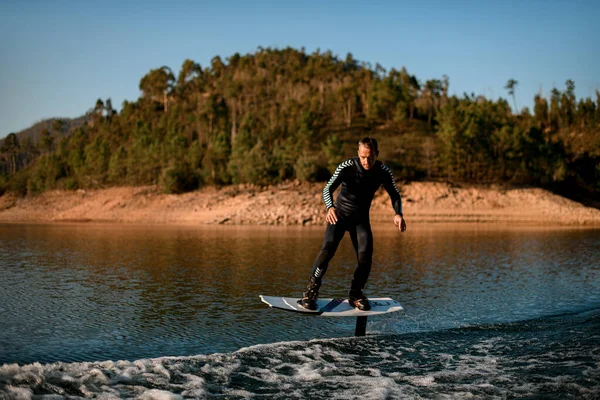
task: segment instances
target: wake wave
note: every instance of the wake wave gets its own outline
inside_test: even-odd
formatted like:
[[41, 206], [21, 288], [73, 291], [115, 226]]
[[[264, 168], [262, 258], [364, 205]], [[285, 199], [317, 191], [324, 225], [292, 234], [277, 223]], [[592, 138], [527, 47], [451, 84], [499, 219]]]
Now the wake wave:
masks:
[[366, 337], [287, 342], [252, 346], [230, 353], [121, 361], [16, 365], [0, 366], [0, 399], [29, 399], [47, 395], [68, 397], [112, 399], [117, 398], [168, 399], [221, 397], [235, 399], [256, 397], [271, 398], [368, 398], [428, 398], [446, 395], [453, 397], [535, 397], [598, 398], [600, 385], [600, 309], [576, 314], [555, 316], [520, 322], [453, 329], [438, 331], [372, 335]]

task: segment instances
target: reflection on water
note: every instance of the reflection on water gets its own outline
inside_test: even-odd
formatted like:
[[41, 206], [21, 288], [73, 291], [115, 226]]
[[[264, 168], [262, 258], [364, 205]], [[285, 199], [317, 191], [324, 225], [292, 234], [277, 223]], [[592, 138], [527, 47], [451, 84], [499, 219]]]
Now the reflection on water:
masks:
[[[63, 225], [0, 225], [0, 363], [133, 359], [174, 355], [187, 355], [226, 352], [261, 343], [352, 335], [354, 322], [350, 319], [307, 317], [268, 309], [259, 301], [258, 294], [298, 296], [304, 287], [322, 240], [323, 228], [279, 227], [180, 227], [67, 224]], [[600, 230], [582, 230], [429, 225], [412, 227], [403, 235], [388, 227], [375, 227], [374, 265], [367, 294], [393, 296], [405, 306], [406, 314], [371, 318], [368, 332], [397, 333], [513, 321], [596, 307], [600, 304]], [[344, 239], [321, 288], [323, 296], [345, 296], [355, 264], [350, 239]]]

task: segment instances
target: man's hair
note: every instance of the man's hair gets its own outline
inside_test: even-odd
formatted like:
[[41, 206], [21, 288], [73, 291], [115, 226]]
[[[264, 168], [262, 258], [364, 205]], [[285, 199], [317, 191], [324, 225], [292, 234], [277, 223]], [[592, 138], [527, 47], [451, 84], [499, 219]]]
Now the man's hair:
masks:
[[378, 153], [378, 145], [377, 140], [371, 137], [366, 137], [362, 139], [361, 139], [358, 144], [360, 148], [361, 145], [366, 147], [375, 152], [376, 153]]

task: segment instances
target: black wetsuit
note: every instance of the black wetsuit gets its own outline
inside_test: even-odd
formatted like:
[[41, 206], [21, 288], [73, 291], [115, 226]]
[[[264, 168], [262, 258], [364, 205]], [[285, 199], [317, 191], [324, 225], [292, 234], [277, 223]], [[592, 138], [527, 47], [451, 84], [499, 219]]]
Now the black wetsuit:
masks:
[[[323, 198], [327, 209], [335, 207], [338, 220], [336, 224], [327, 224], [322, 248], [314, 263], [312, 275], [319, 284], [326, 272], [330, 261], [333, 257], [344, 234], [348, 230], [356, 253], [358, 262], [351, 285], [351, 290], [363, 290], [371, 270], [373, 247], [373, 238], [370, 224], [369, 211], [375, 193], [383, 185], [390, 197], [396, 214], [402, 215], [402, 208], [401, 197], [395, 185], [390, 169], [377, 160], [370, 170], [365, 170], [357, 156], [341, 163], [323, 190]], [[333, 198], [333, 193], [341, 184], [341, 189], [334, 205]]]

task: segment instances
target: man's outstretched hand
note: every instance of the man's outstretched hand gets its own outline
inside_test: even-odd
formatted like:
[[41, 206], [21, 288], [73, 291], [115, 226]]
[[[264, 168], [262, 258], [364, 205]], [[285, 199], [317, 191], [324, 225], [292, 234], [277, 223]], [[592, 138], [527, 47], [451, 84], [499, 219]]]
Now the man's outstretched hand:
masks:
[[394, 223], [401, 233], [406, 231], [406, 223], [403, 217], [399, 215], [395, 215], [394, 219]]

